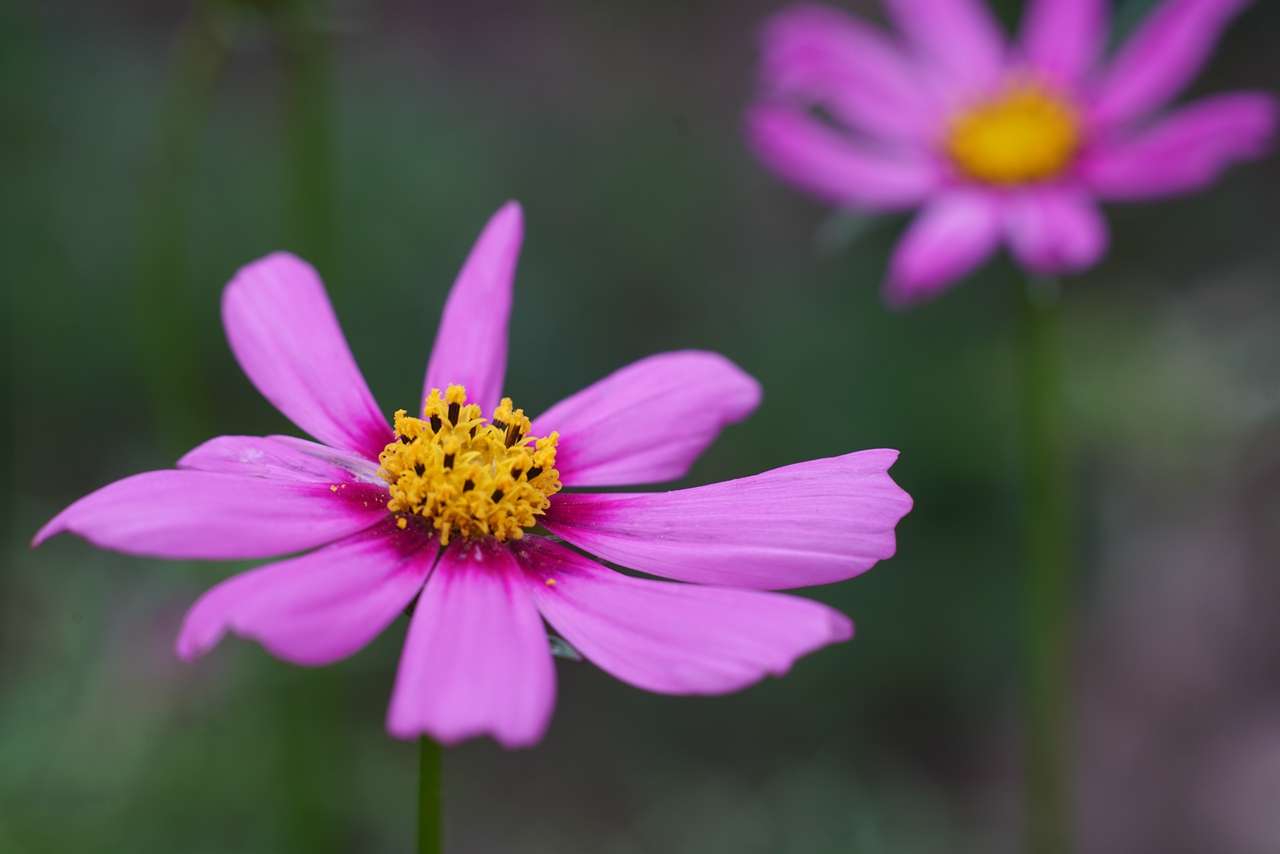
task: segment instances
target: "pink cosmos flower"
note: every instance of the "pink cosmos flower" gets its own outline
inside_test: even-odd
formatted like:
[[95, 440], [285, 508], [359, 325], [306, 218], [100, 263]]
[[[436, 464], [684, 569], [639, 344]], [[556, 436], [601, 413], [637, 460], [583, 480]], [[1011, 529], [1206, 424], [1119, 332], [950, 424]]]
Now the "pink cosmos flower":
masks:
[[[722, 428], [747, 416], [761, 400], [758, 383], [721, 355], [693, 350], [656, 355], [619, 370], [531, 420], [501, 396], [514, 274], [523, 231], [521, 208], [510, 202], [490, 220], [452, 287], [426, 373], [420, 418], [400, 411], [389, 426], [353, 360], [319, 278], [311, 267], [289, 254], [275, 254], [242, 268], [223, 293], [223, 319], [231, 347], [244, 372], [266, 398], [317, 442], [286, 436], [221, 436], [193, 449], [171, 470], [142, 473], [107, 486], [73, 503], [38, 532], [35, 543], [69, 530], [106, 549], [167, 558], [250, 559], [303, 553], [230, 578], [205, 593], [188, 612], [176, 645], [187, 661], [207, 652], [229, 631], [254, 640], [282, 659], [304, 665], [324, 665], [357, 652], [415, 602], [386, 725], [398, 738], [428, 734], [446, 744], [487, 733], [506, 746], [532, 745], [546, 729], [554, 699], [554, 670], [543, 617], [587, 658], [615, 677], [646, 690], [676, 694], [718, 694], [785, 672], [797, 657], [852, 635], [851, 621], [823, 604], [763, 590], [832, 583], [858, 574], [895, 551], [895, 527], [912, 502], [886, 473], [898, 452], [878, 449], [792, 465], [734, 481], [669, 492], [566, 492], [563, 488], [652, 483], [681, 477]], [[685, 584], [636, 578], [606, 568], [583, 552], [613, 562]]]
[[1101, 60], [1109, 26], [1106, 0], [1030, 0], [1017, 41], [1010, 46], [981, 0], [884, 0], [903, 39], [900, 43], [836, 9], [805, 5], [784, 10], [766, 26], [763, 42], [763, 98], [748, 114], [748, 134], [758, 156], [785, 180], [836, 205], [875, 211], [921, 208], [892, 255], [885, 296], [893, 304], [912, 303], [935, 295], [980, 264], [1003, 242], [1026, 269], [1046, 276], [1079, 271], [1097, 263], [1107, 247], [1107, 230], [1097, 202], [1147, 200], [1195, 191], [1210, 184], [1231, 163], [1265, 154], [1276, 126], [1277, 104], [1271, 94], [1239, 92], [1209, 97], [1163, 115], [1157, 114], [1193, 79], [1228, 23], [1248, 0], [1164, 0], [1113, 58]]

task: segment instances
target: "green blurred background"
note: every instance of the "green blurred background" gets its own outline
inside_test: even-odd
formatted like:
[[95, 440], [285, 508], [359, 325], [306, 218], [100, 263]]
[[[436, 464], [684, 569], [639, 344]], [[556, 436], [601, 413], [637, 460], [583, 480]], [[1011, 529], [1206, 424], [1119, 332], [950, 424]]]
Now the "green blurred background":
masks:
[[[293, 669], [234, 638], [192, 667], [177, 662], [171, 647], [184, 610], [204, 588], [242, 566], [147, 561], [100, 552], [69, 536], [31, 552], [35, 528], [76, 496], [132, 472], [168, 466], [183, 450], [216, 433], [295, 432], [241, 376], [221, 336], [218, 293], [238, 265], [282, 247], [315, 260], [375, 396], [389, 410], [414, 403], [445, 292], [484, 220], [508, 197], [524, 202], [528, 233], [517, 281], [508, 389], [533, 412], [641, 355], [681, 346], [721, 350], [762, 380], [767, 395], [756, 417], [726, 433], [687, 478], [695, 484], [863, 447], [901, 448], [895, 476], [916, 499], [894, 559], [846, 584], [811, 592], [855, 617], [858, 638], [803, 660], [790, 675], [727, 698], [684, 699], [643, 694], [582, 663], [559, 661], [559, 708], [543, 745], [520, 753], [473, 741], [446, 754], [446, 831], [452, 852], [1013, 852], [1019, 848], [1017, 274], [1002, 261], [934, 303], [904, 315], [883, 310], [877, 289], [900, 219], [867, 224], [838, 218], [779, 184], [750, 158], [739, 132], [754, 73], [756, 27], [775, 4], [750, 2], [221, 3], [6, 4], [0, 15], [0, 178], [12, 482], [0, 586], [0, 852], [393, 852], [412, 844], [416, 750], [382, 731], [404, 620], [359, 656], [324, 670]], [[1115, 247], [1102, 266], [1065, 286], [1066, 353], [1077, 488], [1076, 826], [1087, 852], [1280, 852], [1280, 308], [1280, 162], [1242, 166], [1208, 194], [1110, 212]], [[1280, 86], [1280, 8], [1267, 1], [1233, 26], [1196, 90]], [[1149, 3], [1124, 3], [1130, 20]]]

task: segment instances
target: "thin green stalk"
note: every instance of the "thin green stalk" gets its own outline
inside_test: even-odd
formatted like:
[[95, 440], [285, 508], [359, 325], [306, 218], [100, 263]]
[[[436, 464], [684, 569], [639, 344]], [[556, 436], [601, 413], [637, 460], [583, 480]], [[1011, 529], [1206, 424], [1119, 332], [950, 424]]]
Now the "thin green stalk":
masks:
[[1023, 399], [1026, 553], [1023, 619], [1025, 665], [1025, 792], [1027, 811], [1028, 851], [1032, 854], [1065, 854], [1071, 850], [1070, 745], [1070, 658], [1071, 548], [1069, 532], [1069, 489], [1056, 282], [1029, 282], [1023, 300]]
[[442, 751], [440, 745], [428, 737], [422, 737], [420, 742], [418, 813], [418, 854], [439, 854], [443, 850], [442, 839], [441, 797], [442, 783]]
[[286, 127], [288, 223], [291, 247], [306, 257], [326, 276], [334, 275], [335, 211], [333, 172], [332, 63], [331, 37], [325, 28], [327, 3], [295, 0], [281, 6], [276, 16], [276, 27], [283, 47], [286, 82], [284, 112]]
[[[284, 121], [282, 191], [286, 205], [284, 220], [285, 246], [310, 260], [332, 284], [333, 235], [331, 94], [330, 89], [330, 41], [322, 26], [328, 4], [325, 0], [258, 0], [257, 6], [279, 52], [282, 87], [280, 111]], [[321, 699], [340, 700], [341, 690], [336, 684], [311, 679], [305, 689], [299, 686], [284, 699], [278, 723], [283, 750], [281, 772], [287, 789], [281, 800], [291, 849], [315, 854], [344, 850], [341, 820], [325, 807], [333, 795], [325, 790], [330, 780], [316, 765], [316, 756], [327, 756], [331, 766], [342, 767], [350, 763], [350, 744], [319, 745], [326, 739], [318, 726], [302, 727], [299, 722], [307, 719], [307, 707]]]
[[137, 340], [142, 371], [149, 388], [154, 422], [170, 447], [184, 450], [201, 435], [207, 405], [199, 390], [200, 360], [192, 305], [187, 293], [187, 238], [199, 145], [211, 106], [215, 85], [228, 54], [232, 23], [219, 0], [205, 0], [195, 6], [178, 35], [171, 66], [169, 90], [161, 110], [142, 200], [139, 269], [134, 291]]

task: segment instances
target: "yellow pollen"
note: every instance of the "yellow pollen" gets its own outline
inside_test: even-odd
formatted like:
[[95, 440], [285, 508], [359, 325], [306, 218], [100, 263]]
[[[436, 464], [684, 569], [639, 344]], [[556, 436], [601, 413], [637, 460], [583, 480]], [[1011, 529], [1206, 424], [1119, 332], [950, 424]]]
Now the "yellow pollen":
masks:
[[394, 426], [396, 438], [381, 451], [379, 475], [389, 484], [388, 510], [397, 515], [396, 525], [404, 530], [411, 517], [420, 517], [432, 526], [445, 545], [455, 536], [471, 539], [491, 537], [500, 541], [520, 538], [550, 506], [550, 497], [561, 489], [555, 462], [558, 433], [542, 438], [529, 437], [530, 420], [505, 397], [487, 420], [478, 405], [467, 403], [465, 388], [453, 384], [443, 393], [433, 388], [424, 404], [422, 418], [409, 417], [403, 409], [395, 413]]
[[948, 155], [962, 173], [977, 180], [998, 185], [1013, 185], [1044, 180], [1056, 176], [1068, 166], [1080, 144], [1080, 129], [1077, 113], [1070, 104], [1032, 83], [1023, 82], [1011, 86], [999, 97], [976, 105], [955, 117], [950, 124], [945, 144]]

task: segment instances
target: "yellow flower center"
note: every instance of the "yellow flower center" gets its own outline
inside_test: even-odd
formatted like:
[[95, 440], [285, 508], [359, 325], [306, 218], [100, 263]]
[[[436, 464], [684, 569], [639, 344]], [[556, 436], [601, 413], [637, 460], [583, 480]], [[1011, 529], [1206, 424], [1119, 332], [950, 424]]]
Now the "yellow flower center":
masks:
[[960, 172], [980, 181], [1001, 185], [1013, 185], [1048, 179], [1062, 172], [1068, 165], [1079, 147], [1080, 131], [1078, 116], [1070, 104], [1032, 83], [1023, 82], [1011, 86], [999, 97], [976, 105], [952, 119], [945, 144], [947, 153]]
[[423, 418], [409, 417], [403, 409], [395, 413], [394, 426], [396, 438], [379, 453], [380, 475], [389, 485], [388, 510], [398, 515], [397, 523], [402, 530], [416, 517], [427, 521], [446, 545], [454, 535], [469, 538], [520, 539], [550, 505], [550, 497], [562, 489], [554, 466], [558, 434], [539, 439], [527, 435], [531, 421], [505, 397], [487, 420], [478, 405], [467, 403], [465, 388], [451, 384], [443, 394], [433, 388], [423, 407]]

